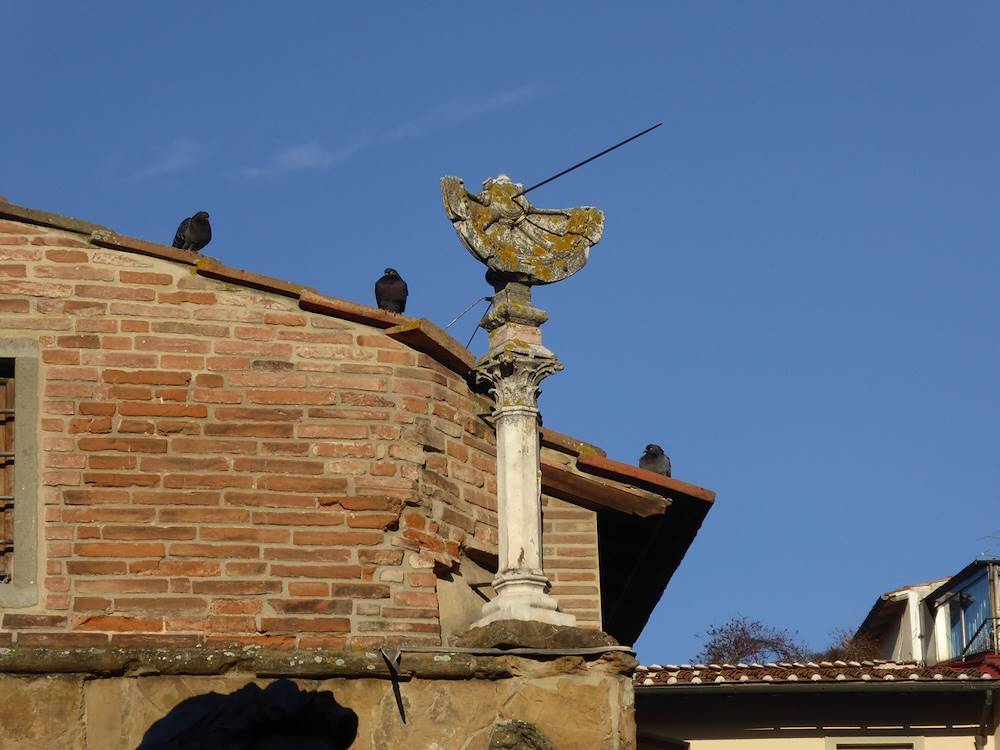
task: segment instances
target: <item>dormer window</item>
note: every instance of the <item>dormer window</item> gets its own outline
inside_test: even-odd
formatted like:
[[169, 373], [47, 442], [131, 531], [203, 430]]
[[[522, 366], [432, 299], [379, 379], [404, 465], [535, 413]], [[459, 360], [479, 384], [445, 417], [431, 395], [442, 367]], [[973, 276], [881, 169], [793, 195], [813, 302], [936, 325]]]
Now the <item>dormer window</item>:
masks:
[[955, 593], [948, 601], [952, 652], [956, 657], [979, 653], [992, 650], [992, 637], [993, 633], [988, 580], [985, 570], [979, 576]]
[[997, 624], [998, 616], [996, 582], [1000, 566], [996, 561], [979, 561], [969, 566], [930, 595], [927, 600], [938, 615], [938, 621], [947, 631], [947, 656], [953, 660], [987, 652], [997, 652]]

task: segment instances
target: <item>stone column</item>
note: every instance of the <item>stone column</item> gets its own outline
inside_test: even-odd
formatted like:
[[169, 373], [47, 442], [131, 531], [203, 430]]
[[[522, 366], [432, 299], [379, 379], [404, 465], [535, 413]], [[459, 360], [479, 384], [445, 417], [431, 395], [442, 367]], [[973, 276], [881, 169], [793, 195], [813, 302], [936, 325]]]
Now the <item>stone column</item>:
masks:
[[491, 308], [480, 323], [489, 333], [489, 350], [476, 366], [477, 381], [488, 382], [495, 399], [497, 454], [497, 494], [499, 537], [499, 569], [493, 584], [498, 596], [485, 605], [478, 626], [505, 619], [539, 621], [556, 625], [575, 625], [575, 616], [558, 611], [558, 602], [546, 593], [549, 585], [543, 571], [541, 528], [540, 471], [537, 396], [542, 379], [563, 367], [552, 352], [542, 346], [540, 327], [548, 315], [532, 305], [531, 286], [559, 282], [584, 268], [591, 247], [602, 238], [604, 214], [596, 208], [540, 209], [529, 203], [524, 186], [503, 175], [483, 182], [483, 191], [476, 196], [468, 192], [459, 177], [442, 177], [441, 188], [445, 212], [466, 249], [487, 267], [486, 280], [495, 289]]
[[575, 615], [558, 611], [558, 601], [547, 593], [550, 583], [543, 572], [540, 461], [537, 400], [542, 379], [564, 368], [554, 354], [542, 345], [539, 327], [506, 322], [490, 332], [490, 350], [476, 365], [477, 380], [488, 382], [495, 401], [494, 411], [497, 451], [497, 509], [499, 530], [499, 568], [493, 583], [497, 596], [483, 607], [483, 617], [474, 624], [480, 626], [499, 620], [527, 620], [559, 625], [575, 625]]

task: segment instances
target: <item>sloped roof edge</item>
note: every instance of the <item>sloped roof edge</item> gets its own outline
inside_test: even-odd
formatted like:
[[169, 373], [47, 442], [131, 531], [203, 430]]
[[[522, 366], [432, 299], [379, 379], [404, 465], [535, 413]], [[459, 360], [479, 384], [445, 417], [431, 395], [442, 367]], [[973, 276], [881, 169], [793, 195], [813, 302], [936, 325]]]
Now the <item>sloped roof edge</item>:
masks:
[[[380, 309], [321, 294], [312, 287], [225, 265], [216, 258], [120, 234], [111, 228], [84, 220], [13, 204], [0, 195], [0, 218], [26, 224], [43, 226], [85, 236], [96, 247], [153, 257], [194, 267], [196, 274], [225, 282], [296, 299], [301, 309], [332, 317], [349, 320], [385, 330], [385, 334], [428, 356], [460, 376], [467, 378], [475, 365], [475, 355], [430, 320], [386, 312]], [[687, 493], [688, 489], [698, 490], [691, 495], [712, 501], [715, 493], [606, 459], [604, 450], [543, 427], [540, 435], [543, 444], [565, 453], [576, 455], [579, 469], [598, 475], [636, 490], [664, 495], [664, 488]], [[611, 504], [610, 509], [622, 510]]]

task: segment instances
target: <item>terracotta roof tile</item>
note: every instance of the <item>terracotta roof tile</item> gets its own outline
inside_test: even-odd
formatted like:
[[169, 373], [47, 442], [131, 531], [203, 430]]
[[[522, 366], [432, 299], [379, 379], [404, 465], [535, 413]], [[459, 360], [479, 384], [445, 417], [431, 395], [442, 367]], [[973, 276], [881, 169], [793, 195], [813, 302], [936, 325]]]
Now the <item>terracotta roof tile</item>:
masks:
[[638, 667], [633, 677], [634, 686], [641, 687], [712, 683], [777, 684], [803, 681], [820, 682], [925, 681], [960, 680], [1000, 680], [1000, 669], [993, 665], [967, 665], [961, 666], [940, 664], [927, 667], [921, 663], [875, 660], [871, 661], [847, 661], [795, 663], [739, 664], [712, 664], [654, 665]]
[[475, 367], [475, 357], [471, 352], [462, 346], [442, 329], [426, 319], [406, 321], [385, 330], [386, 335], [408, 345], [412, 348], [425, 353], [455, 372], [464, 377]]

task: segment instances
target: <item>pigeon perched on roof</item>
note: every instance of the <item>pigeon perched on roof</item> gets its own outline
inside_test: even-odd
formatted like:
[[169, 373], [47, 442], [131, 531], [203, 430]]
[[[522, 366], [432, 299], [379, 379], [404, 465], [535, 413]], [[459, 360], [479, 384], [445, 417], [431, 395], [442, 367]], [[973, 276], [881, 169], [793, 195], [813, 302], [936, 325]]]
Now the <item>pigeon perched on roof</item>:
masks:
[[408, 288], [406, 283], [395, 269], [386, 268], [383, 276], [375, 283], [375, 294], [378, 307], [389, 312], [400, 313], [404, 312], [408, 294]]
[[654, 444], [650, 444], [646, 446], [644, 454], [639, 458], [639, 467], [643, 469], [671, 477], [671, 463], [670, 459], [659, 445]]
[[177, 248], [199, 252], [211, 241], [212, 235], [208, 212], [200, 211], [193, 215], [183, 220], [176, 231], [173, 246]]

